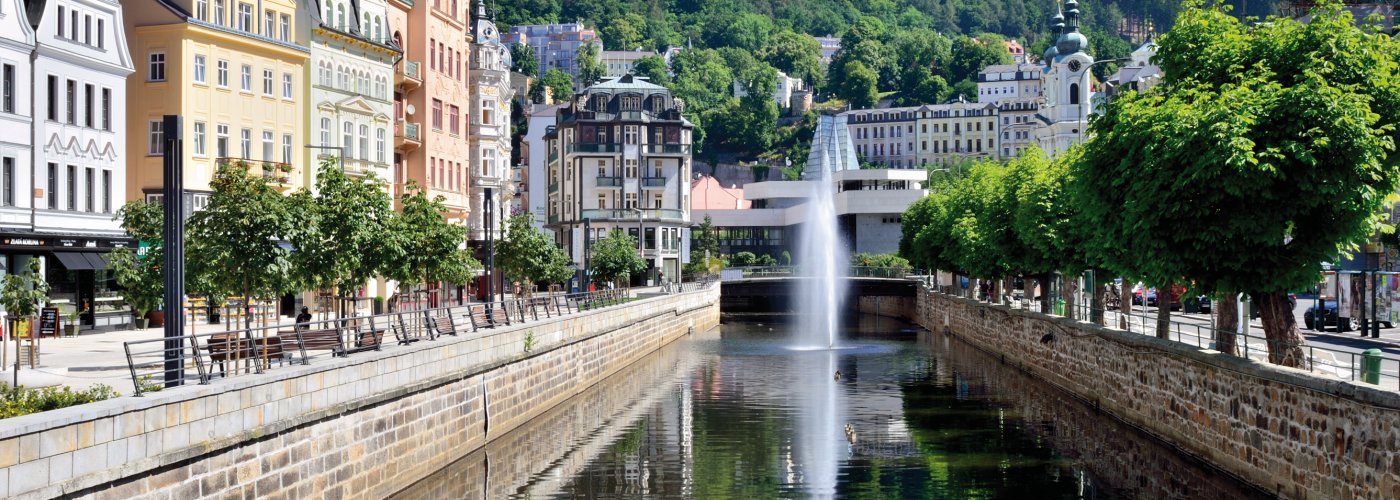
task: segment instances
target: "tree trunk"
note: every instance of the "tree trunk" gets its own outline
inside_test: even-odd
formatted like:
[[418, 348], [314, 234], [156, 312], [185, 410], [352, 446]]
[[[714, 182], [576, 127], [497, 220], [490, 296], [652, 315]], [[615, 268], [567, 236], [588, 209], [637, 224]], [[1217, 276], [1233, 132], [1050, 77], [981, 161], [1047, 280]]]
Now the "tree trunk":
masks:
[[1052, 277], [1052, 273], [1044, 273], [1038, 276], [1037, 281], [1038, 285], [1037, 294], [1039, 298], [1040, 306], [1040, 312], [1048, 314], [1052, 312], [1050, 305], [1050, 280]]
[[[1157, 296], [1157, 309], [1156, 332], [1156, 337], [1170, 340], [1170, 294], [1171, 286], [1170, 284], [1165, 287], [1158, 287]], [[1144, 303], [1146, 300], [1146, 296], [1144, 296]]]
[[1003, 291], [1002, 302], [1007, 305], [1012, 305], [1011, 299], [1014, 292], [1014, 277], [1009, 276], [1003, 279]]
[[1250, 296], [1256, 299], [1268, 344], [1270, 363], [1309, 370], [1309, 364], [1302, 348], [1304, 341], [1301, 335], [1287, 297], [1284, 293], [1255, 293]]
[[1076, 319], [1075, 302], [1076, 277], [1072, 275], [1061, 273], [1061, 296], [1064, 302], [1064, 318]]
[[1119, 328], [1126, 331], [1130, 329], [1130, 320], [1132, 309], [1132, 286], [1129, 280], [1123, 276], [1120, 288], [1120, 306]]
[[1215, 338], [1215, 349], [1220, 352], [1234, 356], [1240, 355], [1236, 341], [1236, 332], [1239, 326], [1237, 293], [1225, 293], [1218, 296], [1215, 300], [1214, 306], [1216, 315]]
[[1095, 281], [1092, 296], [1091, 295], [1090, 319], [1094, 324], [1102, 326], [1105, 325], [1105, 309], [1106, 285], [1097, 282], [1100, 273], [1096, 270], [1093, 275]]

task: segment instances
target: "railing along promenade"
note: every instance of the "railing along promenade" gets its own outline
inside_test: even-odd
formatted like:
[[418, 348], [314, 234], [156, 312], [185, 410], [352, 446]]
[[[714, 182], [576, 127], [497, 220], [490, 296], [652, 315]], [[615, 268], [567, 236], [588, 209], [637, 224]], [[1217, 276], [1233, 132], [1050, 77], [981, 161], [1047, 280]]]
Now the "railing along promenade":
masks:
[[[318, 360], [438, 340], [446, 336], [459, 336], [496, 328], [540, 321], [628, 302], [631, 289], [612, 289], [570, 294], [546, 294], [453, 306], [404, 310], [382, 314], [307, 321], [293, 325], [252, 326], [217, 332], [125, 342], [124, 347], [135, 395], [180, 385], [204, 384], [241, 375], [259, 374], [291, 365], [306, 365]], [[669, 286], [670, 294], [704, 289], [714, 282], [708, 277]]]

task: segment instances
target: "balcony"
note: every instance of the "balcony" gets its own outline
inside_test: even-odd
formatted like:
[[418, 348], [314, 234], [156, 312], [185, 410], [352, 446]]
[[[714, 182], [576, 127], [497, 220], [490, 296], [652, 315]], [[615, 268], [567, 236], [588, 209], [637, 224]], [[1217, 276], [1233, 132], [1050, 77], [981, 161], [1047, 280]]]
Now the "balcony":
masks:
[[547, 224], [556, 224], [559, 222], [559, 218], [558, 214], [554, 213], [550, 213], [547, 217]]
[[246, 170], [250, 175], [259, 176], [269, 181], [284, 186], [290, 182], [294, 168], [290, 163], [286, 163], [233, 157], [221, 157], [216, 160], [217, 167], [234, 166]]
[[406, 91], [418, 88], [422, 85], [423, 81], [420, 71], [420, 62], [405, 60], [402, 64], [397, 67], [395, 73], [395, 85]]
[[566, 152], [568, 154], [607, 154], [616, 153], [621, 152], [622, 144], [613, 143], [591, 144], [580, 143], [576, 144], [570, 144]]
[[356, 159], [344, 159], [343, 164], [344, 172], [352, 176], [364, 176], [370, 173], [374, 173], [379, 179], [384, 179], [388, 178], [389, 172], [389, 165], [386, 163], [379, 163], [366, 160]]
[[548, 192], [551, 193], [557, 192], [559, 189], [559, 184], [556, 180], [555, 182], [551, 182], [548, 186]]
[[[596, 220], [636, 221], [638, 217], [637, 211], [630, 209], [586, 209], [581, 212], [581, 219]], [[684, 220], [685, 212], [677, 209], [641, 209], [643, 220]]]
[[664, 177], [645, 177], [641, 179], [641, 188], [666, 188], [667, 179]]
[[406, 152], [414, 150], [422, 145], [421, 132], [421, 124], [414, 122], [399, 122], [395, 127], [395, 147], [398, 152]]
[[597, 187], [604, 188], [621, 188], [623, 185], [623, 179], [620, 177], [597, 177]]
[[691, 151], [690, 145], [682, 144], [649, 144], [644, 146], [645, 154], [656, 155], [689, 155]]

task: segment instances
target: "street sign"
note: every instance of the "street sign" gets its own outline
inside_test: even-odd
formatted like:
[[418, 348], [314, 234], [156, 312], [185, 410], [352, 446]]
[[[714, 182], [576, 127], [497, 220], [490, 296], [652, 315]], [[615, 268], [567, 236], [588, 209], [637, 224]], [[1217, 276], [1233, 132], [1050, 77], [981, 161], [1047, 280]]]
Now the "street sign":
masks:
[[155, 246], [154, 243], [146, 241], [139, 241], [138, 244], [136, 255], [138, 259], [144, 261], [146, 258], [150, 250], [149, 249]]

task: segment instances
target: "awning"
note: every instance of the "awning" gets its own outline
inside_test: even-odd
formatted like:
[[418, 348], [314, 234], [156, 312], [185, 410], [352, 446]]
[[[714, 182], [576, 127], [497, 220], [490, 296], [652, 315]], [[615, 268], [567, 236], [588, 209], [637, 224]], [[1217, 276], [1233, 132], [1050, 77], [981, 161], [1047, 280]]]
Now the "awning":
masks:
[[89, 270], [104, 270], [108, 268], [108, 261], [107, 257], [104, 253], [94, 252], [53, 252], [54, 255], [65, 268], [70, 271]]

